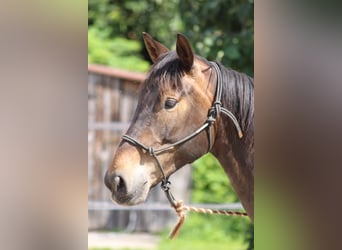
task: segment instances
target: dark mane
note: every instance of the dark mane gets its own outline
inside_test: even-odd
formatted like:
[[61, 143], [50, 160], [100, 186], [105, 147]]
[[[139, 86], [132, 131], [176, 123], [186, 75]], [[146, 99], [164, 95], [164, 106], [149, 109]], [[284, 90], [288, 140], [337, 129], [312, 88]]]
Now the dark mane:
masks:
[[221, 70], [223, 81], [223, 86], [222, 105], [233, 113], [236, 117], [242, 129], [245, 138], [252, 139], [247, 137], [254, 136], [254, 83], [252, 78], [243, 73], [238, 72], [229, 68], [226, 68], [220, 64], [218, 64]]

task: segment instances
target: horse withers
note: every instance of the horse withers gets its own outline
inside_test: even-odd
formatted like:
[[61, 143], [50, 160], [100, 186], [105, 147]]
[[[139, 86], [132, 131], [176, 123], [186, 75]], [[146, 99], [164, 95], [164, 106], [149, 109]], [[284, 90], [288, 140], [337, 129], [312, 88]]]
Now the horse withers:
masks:
[[254, 217], [254, 170], [254, 86], [253, 79], [246, 75], [224, 67], [218, 63], [210, 62], [194, 53], [185, 35], [177, 34], [176, 51], [171, 51], [148, 34], [143, 33], [144, 42], [153, 63], [146, 79], [141, 87], [137, 108], [130, 125], [115, 154], [114, 158], [105, 175], [105, 183], [111, 192], [112, 200], [118, 204], [127, 205], [135, 205], [145, 201], [151, 188], [161, 182], [163, 187], [166, 187], [168, 177], [183, 166], [194, 161], [209, 151], [219, 160], [231, 182], [233, 187], [252, 221]]

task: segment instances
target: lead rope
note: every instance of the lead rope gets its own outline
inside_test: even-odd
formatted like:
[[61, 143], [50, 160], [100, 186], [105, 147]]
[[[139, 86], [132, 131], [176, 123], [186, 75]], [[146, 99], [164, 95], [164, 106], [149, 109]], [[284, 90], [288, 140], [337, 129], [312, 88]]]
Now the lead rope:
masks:
[[202, 208], [198, 208], [190, 206], [184, 206], [182, 200], [178, 200], [180, 201], [176, 201], [176, 207], [174, 207], [175, 210], [179, 218], [177, 223], [174, 227], [169, 235], [169, 238], [172, 239], [176, 238], [185, 220], [185, 218], [184, 211], [188, 211], [200, 213], [209, 214], [216, 214], [230, 216], [248, 216], [246, 212], [242, 212], [225, 210], [221, 210]]

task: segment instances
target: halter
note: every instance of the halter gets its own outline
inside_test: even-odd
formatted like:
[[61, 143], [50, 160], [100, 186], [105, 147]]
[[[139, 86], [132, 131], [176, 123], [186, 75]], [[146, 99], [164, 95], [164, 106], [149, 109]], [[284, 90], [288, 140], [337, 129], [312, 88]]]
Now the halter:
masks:
[[208, 147], [207, 152], [211, 151], [212, 145], [212, 137], [210, 128], [215, 122], [220, 113], [224, 114], [230, 118], [234, 124], [238, 134], [239, 138], [243, 137], [242, 131], [236, 118], [233, 113], [226, 109], [222, 107], [221, 99], [222, 95], [222, 87], [223, 83], [222, 76], [219, 66], [216, 62], [209, 62], [211, 66], [213, 66], [216, 72], [217, 76], [217, 81], [215, 99], [212, 106], [209, 110], [207, 119], [202, 126], [195, 131], [189, 135], [181, 139], [176, 142], [166, 146], [156, 149], [147, 146], [143, 144], [137, 140], [127, 135], [123, 135], [122, 139], [132, 144], [133, 145], [142, 149], [147, 153], [154, 158], [162, 174], [163, 178], [161, 182], [161, 189], [165, 192], [166, 196], [172, 207], [177, 208], [177, 202], [170, 191], [170, 187], [171, 183], [166, 175], [162, 166], [157, 156], [178, 146], [190, 140], [198, 135], [205, 130], [207, 131], [208, 139]]

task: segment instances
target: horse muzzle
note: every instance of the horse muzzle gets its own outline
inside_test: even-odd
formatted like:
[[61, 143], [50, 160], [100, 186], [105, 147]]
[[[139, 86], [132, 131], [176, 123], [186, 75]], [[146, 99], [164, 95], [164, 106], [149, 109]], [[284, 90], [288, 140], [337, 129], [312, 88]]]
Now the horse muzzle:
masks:
[[129, 177], [122, 173], [115, 172], [111, 172], [107, 171], [105, 175], [104, 182], [107, 187], [111, 192], [111, 197], [114, 202], [123, 205], [136, 205], [141, 203], [145, 201], [151, 186], [146, 178], [140, 173], [134, 175]]

